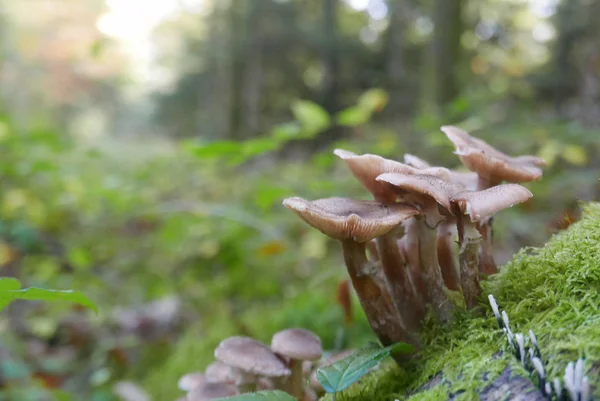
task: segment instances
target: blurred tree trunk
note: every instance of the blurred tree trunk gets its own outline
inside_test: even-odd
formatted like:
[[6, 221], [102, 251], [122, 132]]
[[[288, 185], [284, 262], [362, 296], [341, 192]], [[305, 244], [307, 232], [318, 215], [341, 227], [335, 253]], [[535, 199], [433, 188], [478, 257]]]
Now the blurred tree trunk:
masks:
[[[340, 87], [339, 83], [340, 67], [340, 50], [337, 30], [338, 10], [338, 0], [323, 0], [322, 4], [323, 20], [323, 35], [322, 58], [323, 72], [322, 99], [321, 104], [332, 117], [339, 111], [339, 93]], [[332, 126], [326, 134], [316, 141], [317, 145], [336, 140], [341, 136], [341, 127], [336, 126], [332, 120]]]
[[260, 118], [264, 71], [263, 66], [263, 43], [264, 39], [262, 31], [262, 25], [263, 21], [261, 17], [265, 10], [265, 2], [268, 6], [267, 0], [251, 0], [247, 21], [247, 46], [245, 46], [245, 71], [243, 81], [243, 124], [244, 132], [251, 135], [256, 134], [260, 127]]
[[403, 0], [389, 0], [389, 27], [387, 33], [387, 70], [391, 88], [396, 89], [400, 88], [405, 77], [404, 43], [405, 38], [406, 22], [405, 16], [406, 12], [406, 8]]
[[462, 0], [434, 0], [433, 18], [434, 28], [432, 43], [432, 80], [431, 95], [433, 104], [438, 110], [454, 99], [459, 93], [459, 85], [456, 72], [459, 60], [460, 52], [460, 42], [462, 30]]
[[242, 93], [244, 82], [244, 50], [245, 34], [244, 26], [247, 0], [243, 0], [231, 4], [229, 7], [229, 15], [228, 17], [230, 45], [230, 61], [231, 67], [230, 74], [229, 117], [229, 138], [235, 140], [239, 140], [243, 138], [242, 127], [243, 104]]
[[561, 3], [557, 10], [555, 25], [558, 32], [554, 50], [554, 61], [553, 76], [555, 80], [554, 89], [554, 106], [557, 113], [561, 112], [563, 101], [567, 99], [568, 93], [572, 91], [572, 83], [571, 78], [574, 78], [574, 66], [571, 64], [572, 54], [576, 42], [582, 34], [580, 24], [574, 17], [580, 5], [578, 0], [569, 0]]

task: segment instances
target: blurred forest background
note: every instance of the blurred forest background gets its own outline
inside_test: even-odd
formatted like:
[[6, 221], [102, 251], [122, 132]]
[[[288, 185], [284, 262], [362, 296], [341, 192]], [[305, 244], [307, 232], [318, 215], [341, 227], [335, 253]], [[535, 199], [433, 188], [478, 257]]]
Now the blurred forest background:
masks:
[[369, 197], [331, 152], [336, 147], [398, 159], [406, 152], [452, 169], [460, 164], [439, 126], [456, 124], [511, 154], [537, 154], [550, 163], [542, 181], [530, 184], [535, 199], [496, 218], [497, 260], [506, 261], [519, 247], [541, 245], [553, 233], [577, 219], [580, 201], [600, 199], [600, 0], [22, 0], [0, 2], [0, 245], [0, 275], [18, 277], [29, 286], [81, 290], [98, 304], [99, 314], [61, 303], [20, 302], [11, 305], [0, 318], [0, 400], [116, 400], [128, 383], [134, 383], [157, 400], [175, 399], [179, 375], [201, 369], [211, 361], [213, 347], [228, 334], [247, 334], [266, 341], [278, 328], [300, 326], [319, 332], [326, 348], [359, 346], [373, 339], [358, 307], [349, 323], [335, 293], [345, 275], [338, 244], [306, 226], [280, 205], [283, 197], [297, 195], [309, 198], [336, 196]]

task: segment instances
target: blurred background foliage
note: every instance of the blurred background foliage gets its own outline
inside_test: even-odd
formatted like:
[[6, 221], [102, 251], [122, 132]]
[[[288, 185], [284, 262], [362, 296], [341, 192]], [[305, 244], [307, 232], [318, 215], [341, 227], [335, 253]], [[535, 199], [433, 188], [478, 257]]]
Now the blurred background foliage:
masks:
[[248, 334], [267, 342], [279, 328], [298, 326], [315, 330], [329, 349], [362, 345], [374, 338], [356, 304], [351, 322], [345, 322], [348, 306], [338, 301], [339, 285], [346, 276], [337, 244], [307, 227], [280, 205], [283, 197], [369, 196], [330, 152], [336, 147], [398, 159], [407, 151], [446, 168], [460, 165], [439, 125], [455, 123], [511, 154], [538, 154], [550, 163], [542, 181], [530, 184], [535, 199], [496, 218], [496, 257], [504, 262], [521, 246], [538, 245], [578, 217], [579, 202], [600, 198], [600, 24], [600, 0], [105, 0], [31, 0], [0, 3], [0, 185], [0, 275], [19, 278], [27, 286], [81, 290], [99, 306], [98, 314], [64, 304], [14, 303], [0, 318], [0, 400], [131, 400], [123, 395], [123, 383], [133, 382], [157, 400], [176, 398], [178, 375], [203, 368], [212, 358], [212, 348], [228, 334]]

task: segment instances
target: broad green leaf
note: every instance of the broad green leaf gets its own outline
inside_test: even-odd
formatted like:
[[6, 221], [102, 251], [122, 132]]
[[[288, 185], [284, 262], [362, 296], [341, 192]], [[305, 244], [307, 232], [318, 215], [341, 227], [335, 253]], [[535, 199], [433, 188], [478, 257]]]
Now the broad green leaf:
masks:
[[18, 279], [12, 278], [0, 278], [0, 292], [7, 291], [13, 291], [21, 289], [21, 284]]
[[204, 145], [195, 145], [188, 146], [193, 155], [199, 158], [213, 158], [234, 155], [238, 154], [241, 152], [243, 144], [239, 142], [231, 141], [219, 141]]
[[315, 134], [328, 128], [330, 124], [330, 118], [326, 110], [317, 104], [306, 100], [297, 100], [292, 104], [291, 108], [295, 119], [301, 124], [303, 129], [311, 134]]
[[584, 166], [588, 163], [588, 159], [585, 148], [581, 146], [575, 145], [568, 145], [564, 147], [562, 154], [562, 158], [568, 162], [574, 165], [579, 166]]
[[380, 89], [370, 89], [361, 95], [358, 102], [359, 107], [366, 111], [373, 112], [381, 111], [387, 104], [389, 99], [389, 95], [384, 90]]
[[410, 344], [398, 343], [387, 347], [382, 348], [371, 346], [366, 347], [347, 357], [330, 365], [317, 369], [317, 376], [318, 379], [328, 393], [335, 393], [343, 390], [356, 382], [378, 364], [380, 361], [394, 353], [407, 353], [412, 352], [413, 348]]
[[371, 116], [370, 110], [365, 109], [358, 106], [352, 106], [338, 113], [336, 117], [336, 120], [339, 125], [353, 127], [357, 126], [362, 125], [368, 122]]
[[247, 393], [239, 395], [228, 397], [223, 398], [219, 398], [216, 400], [227, 401], [296, 401], [296, 399], [289, 394], [285, 392], [278, 390], [269, 390], [267, 391], [263, 391], [251, 393]]
[[18, 280], [11, 278], [2, 278], [0, 281], [0, 310], [7, 306], [12, 302], [19, 299], [26, 300], [57, 301], [67, 301], [79, 304], [97, 311], [95, 304], [79, 291], [69, 290], [51, 290], [33, 287], [29, 288], [21, 289], [21, 285]]
[[300, 135], [302, 130], [300, 126], [299, 126], [297, 122], [290, 122], [282, 124], [275, 127], [271, 132], [271, 136], [276, 140], [281, 141], [285, 141], [296, 138]]

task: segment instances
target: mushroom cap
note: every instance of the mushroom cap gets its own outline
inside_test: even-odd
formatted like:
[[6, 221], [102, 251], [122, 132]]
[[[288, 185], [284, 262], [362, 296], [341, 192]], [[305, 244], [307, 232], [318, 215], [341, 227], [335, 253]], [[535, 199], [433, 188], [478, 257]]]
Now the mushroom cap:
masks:
[[199, 372], [192, 372], [194, 373], [189, 373], [181, 377], [178, 382], [178, 388], [182, 390], [188, 392], [199, 386], [203, 384], [207, 379], [204, 374], [205, 373]]
[[544, 160], [534, 156], [526, 155], [513, 158], [499, 151], [480, 139], [473, 137], [463, 130], [453, 126], [444, 126], [440, 128], [455, 145], [455, 152], [460, 158], [463, 164], [470, 170], [475, 172], [482, 177], [492, 182], [508, 181], [511, 182], [523, 182], [534, 181], [540, 179], [542, 175], [542, 171], [540, 167], [545, 165]]
[[274, 352], [283, 356], [298, 360], [306, 360], [311, 361], [320, 359], [323, 351], [320, 338], [314, 333], [308, 330], [297, 328], [292, 328], [277, 332], [273, 337], [271, 343], [271, 348]]
[[404, 153], [404, 163], [417, 169], [424, 169], [429, 168], [431, 167], [430, 163], [429, 163], [422, 159], [414, 155], [406, 153], [405, 155]]
[[472, 191], [477, 190], [479, 177], [477, 173], [470, 171], [462, 171], [450, 170], [450, 177], [449, 182], [459, 185], [463, 187], [467, 190], [471, 190]]
[[346, 240], [351, 239], [360, 243], [364, 243], [387, 233], [396, 227], [403, 221], [419, 213], [417, 209], [409, 205], [399, 203], [387, 205], [376, 201], [353, 200], [345, 198], [335, 197], [310, 201], [297, 197], [284, 199], [283, 204], [297, 214], [306, 222], [326, 235], [338, 240]]
[[292, 373], [279, 358], [264, 344], [251, 338], [242, 336], [234, 336], [222, 341], [214, 351], [215, 358], [226, 364], [252, 374], [270, 377], [277, 377], [288, 376]]
[[220, 361], [215, 361], [206, 367], [204, 375], [207, 382], [218, 382], [234, 384], [238, 378], [239, 374], [236, 374], [236, 370], [230, 366]]
[[452, 199], [458, 206], [463, 214], [469, 215], [470, 219], [474, 222], [493, 215], [499, 211], [527, 201], [534, 195], [526, 188], [517, 184], [503, 184], [480, 191], [467, 191], [456, 194]]
[[377, 177], [378, 181], [386, 183], [400, 190], [415, 194], [419, 196], [424, 196], [432, 198], [446, 209], [451, 211], [451, 198], [456, 194], [465, 191], [463, 187], [433, 176], [421, 174], [417, 175], [410, 175], [394, 173], [386, 173]]
[[236, 387], [232, 385], [224, 383], [213, 383], [205, 382], [205, 383], [195, 388], [187, 394], [186, 401], [206, 401], [215, 399], [223, 397], [227, 397], [232, 396], [238, 394], [238, 391]]
[[384, 173], [424, 174], [428, 174], [445, 178], [449, 176], [449, 170], [442, 167], [434, 167], [423, 170], [420, 170], [402, 163], [384, 158], [380, 156], [371, 154], [357, 155], [351, 152], [340, 149], [335, 149], [334, 154], [344, 160], [354, 175], [377, 200], [388, 202], [394, 202], [396, 199], [395, 194], [387, 186], [377, 182], [376, 177]]

